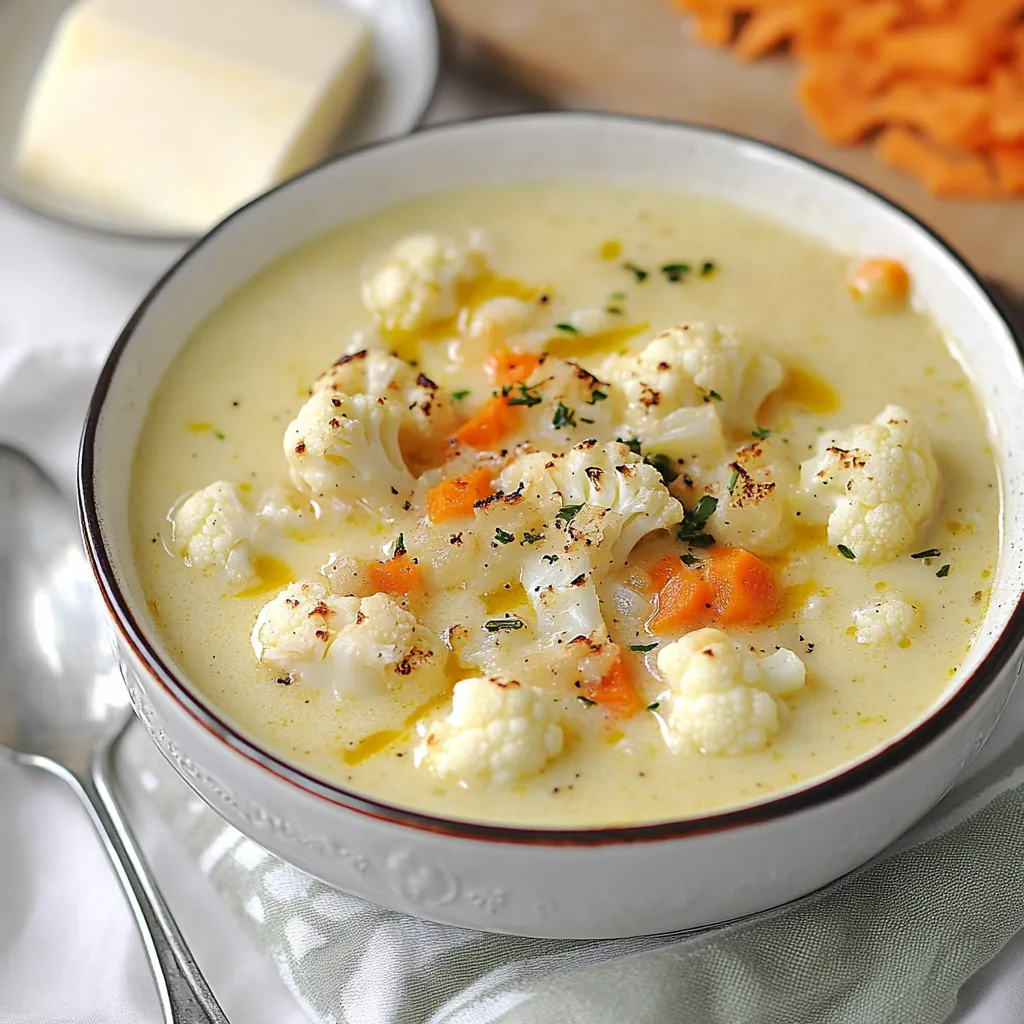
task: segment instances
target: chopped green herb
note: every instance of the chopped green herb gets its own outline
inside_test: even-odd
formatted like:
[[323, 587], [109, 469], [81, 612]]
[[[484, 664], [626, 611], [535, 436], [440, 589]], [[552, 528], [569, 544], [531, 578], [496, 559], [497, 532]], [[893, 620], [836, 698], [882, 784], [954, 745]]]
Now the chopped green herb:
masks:
[[609, 298], [613, 300], [625, 300], [627, 297], [627, 293], [620, 291], [615, 291], [610, 294]]
[[646, 653], [654, 649], [658, 646], [658, 642], [647, 644], [630, 645], [628, 650], [639, 653]]
[[647, 706], [647, 710], [652, 712], [657, 710], [660, 706], [660, 702], [656, 701]]
[[729, 494], [732, 494], [738, 481], [739, 473], [738, 469], [734, 469], [730, 477], [727, 487]]
[[452, 393], [451, 398], [455, 401], [460, 401], [465, 398], [470, 394], [470, 389], [462, 389], [456, 391]]
[[556, 554], [544, 554], [541, 560], [552, 564], [558, 560], [559, 556]]
[[645, 456], [645, 461], [656, 469], [657, 469], [663, 481], [666, 485], [672, 483], [679, 475], [673, 464], [673, 460], [668, 456], [662, 453], [653, 453]]
[[215, 436], [218, 440], [226, 440], [226, 435], [222, 432], [218, 430], [214, 432]]
[[951, 566], [947, 563], [942, 566], [936, 573], [937, 578], [944, 578], [948, 576]]
[[595, 420], [584, 417], [580, 417], [580, 422], [586, 424], [591, 425], [595, 423]]
[[555, 324], [555, 329], [571, 334], [580, 334], [579, 329], [569, 323], [562, 322]]
[[717, 268], [713, 261], [706, 261], [702, 263], [700, 272], [702, 277], [706, 277], [714, 273]]
[[614, 315], [622, 315], [623, 311], [621, 307], [612, 305], [607, 305], [609, 306], [604, 307], [606, 313]]
[[[520, 382], [517, 386], [520, 393], [514, 397], [508, 398], [507, 405], [512, 406], [524, 406], [531, 407], [541, 403], [542, 399], [540, 395], [533, 393], [539, 385], [528, 385]], [[503, 388], [503, 395], [508, 396], [510, 389], [507, 390]]]
[[494, 540], [502, 544], [507, 544], [513, 542], [515, 538], [514, 534], [504, 531], [500, 527], [496, 528]]
[[752, 435], [755, 439], [762, 440], [770, 436], [773, 431], [768, 428], [758, 426], [752, 433]]
[[669, 274], [682, 274], [689, 273], [691, 269], [690, 265], [686, 263], [670, 263], [664, 265], [660, 268], [662, 273]]
[[552, 426], [556, 429], [576, 426], [575, 411], [561, 402], [558, 402], [552, 422]]
[[680, 556], [681, 561], [687, 566], [692, 568], [702, 563], [705, 559], [697, 557], [688, 552], [681, 555]]
[[706, 547], [714, 543], [714, 538], [709, 534], [703, 532], [708, 520], [715, 511], [718, 504], [717, 497], [710, 495], [703, 495], [692, 510], [684, 510], [683, 519], [678, 529], [677, 536], [681, 540], [697, 547]]
[[622, 264], [622, 268], [633, 274], [638, 284], [639, 283], [643, 283], [649, 276], [649, 272], [639, 267], [631, 262], [628, 261]]
[[496, 632], [504, 630], [517, 630], [525, 627], [525, 622], [515, 617], [508, 617], [503, 619], [488, 620], [485, 625], [486, 630], [490, 632]]
[[849, 560], [855, 560], [857, 555], [847, 546], [843, 544], [839, 544], [837, 547], [838, 552], [845, 558]]
[[941, 553], [940, 549], [931, 548], [911, 554], [910, 558], [917, 559], [922, 559], [935, 557], [939, 557]]
[[707, 392], [707, 397], [716, 401], [723, 401], [722, 397], [717, 391], [709, 389]]
[[608, 398], [607, 393], [601, 391], [597, 389], [592, 391], [591, 398], [587, 404], [593, 405]]
[[528, 532], [524, 532], [523, 537], [523, 542], [529, 544], [534, 544], [544, 539], [545, 534], [535, 534]]
[[621, 438], [616, 438], [616, 441], [626, 446], [633, 454], [640, 455], [641, 453], [641, 444], [639, 440], [634, 438], [630, 439]]
[[579, 504], [562, 506], [556, 516], [556, 518], [567, 523], [571, 523], [583, 506], [583, 502]]
[[404, 533], [400, 533], [396, 541], [394, 549], [394, 557], [401, 557], [407, 553], [404, 540]]
[[585, 707], [590, 707], [594, 706], [597, 702], [585, 696], [577, 694], [577, 700]]

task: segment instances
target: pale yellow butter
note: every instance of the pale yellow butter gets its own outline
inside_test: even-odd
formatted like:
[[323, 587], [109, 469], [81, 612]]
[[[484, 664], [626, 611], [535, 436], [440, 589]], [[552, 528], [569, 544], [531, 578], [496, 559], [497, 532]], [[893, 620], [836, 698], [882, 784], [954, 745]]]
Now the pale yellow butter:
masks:
[[313, 0], [80, 0], [61, 20], [38, 76], [23, 120], [17, 153], [18, 171], [26, 180], [167, 228], [201, 232], [250, 197], [322, 157], [349, 111], [368, 70], [372, 42], [364, 24], [353, 15]]

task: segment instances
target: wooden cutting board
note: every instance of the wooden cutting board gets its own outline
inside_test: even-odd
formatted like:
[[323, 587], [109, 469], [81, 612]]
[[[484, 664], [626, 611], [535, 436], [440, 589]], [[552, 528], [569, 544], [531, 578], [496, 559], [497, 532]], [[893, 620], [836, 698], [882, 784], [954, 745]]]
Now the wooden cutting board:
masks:
[[689, 20], [670, 11], [667, 0], [434, 0], [440, 18], [450, 32], [458, 56], [560, 107], [599, 109], [685, 120], [722, 127], [790, 148], [863, 181], [912, 211], [958, 249], [978, 270], [1024, 292], [1024, 199], [984, 202], [933, 198], [911, 178], [883, 166], [867, 147], [836, 148], [818, 139], [793, 99], [795, 67], [782, 56], [743, 66], [726, 53], [697, 46], [688, 39]]

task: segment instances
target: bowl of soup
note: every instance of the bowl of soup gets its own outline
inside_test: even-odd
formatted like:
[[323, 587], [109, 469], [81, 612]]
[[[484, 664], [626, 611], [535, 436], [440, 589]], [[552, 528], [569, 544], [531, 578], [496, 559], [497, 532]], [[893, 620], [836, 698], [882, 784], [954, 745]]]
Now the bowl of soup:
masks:
[[705, 128], [593, 114], [539, 114], [442, 127], [352, 154], [291, 180], [232, 216], [191, 249], [154, 288], [116, 343], [96, 390], [83, 441], [80, 496], [86, 543], [109, 610], [131, 700], [158, 747], [203, 800], [262, 846], [337, 887], [395, 909], [463, 926], [531, 935], [604, 937], [692, 928], [753, 913], [814, 891], [881, 851], [943, 795], [988, 737], [1020, 670], [1024, 465], [1017, 445], [1024, 374], [1013, 335], [981, 281], [928, 229], [870, 190], [786, 152]]

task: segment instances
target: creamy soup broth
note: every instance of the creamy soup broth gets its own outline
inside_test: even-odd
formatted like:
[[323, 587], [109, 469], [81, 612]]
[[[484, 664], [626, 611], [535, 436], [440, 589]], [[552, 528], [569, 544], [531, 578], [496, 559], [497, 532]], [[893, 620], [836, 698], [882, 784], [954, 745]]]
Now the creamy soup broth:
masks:
[[[826, 774], [883, 744], [929, 708], [954, 676], [985, 613], [998, 550], [999, 486], [984, 421], [968, 379], [929, 317], [913, 310], [877, 314], [852, 299], [844, 286], [851, 258], [735, 207], [670, 192], [607, 186], [551, 183], [462, 191], [396, 207], [313, 242], [279, 261], [241, 288], [200, 325], [168, 370], [154, 398], [136, 451], [131, 511], [136, 559], [155, 628], [182, 671], [215, 707], [262, 746], [348, 789], [443, 816], [544, 826], [587, 826], [675, 819], [753, 802]], [[308, 682], [285, 685], [255, 657], [250, 638], [259, 609], [287, 582], [316, 579], [329, 555], [341, 550], [380, 559], [400, 531], [412, 537], [421, 507], [383, 526], [368, 512], [283, 538], [260, 586], [229, 594], [220, 575], [191, 568], [168, 546], [167, 514], [184, 496], [216, 480], [232, 481], [252, 496], [273, 485], [290, 486], [281, 435], [306, 399], [311, 381], [351, 346], [352, 333], [373, 323], [360, 298], [361, 269], [402, 236], [425, 231], [463, 240], [475, 228], [483, 230], [496, 276], [550, 289], [566, 309], [615, 307], [616, 326], [642, 328], [589, 340], [586, 332], [556, 331], [555, 351], [597, 372], [610, 352], [642, 348], [661, 328], [700, 321], [732, 325], [744, 339], [780, 360], [789, 375], [759, 416], [796, 463], [811, 456], [823, 433], [869, 422], [892, 402], [911, 412], [929, 436], [939, 475], [934, 511], [899, 558], [873, 565], [846, 558], [826, 541], [824, 528], [797, 527], [784, 551], [765, 558], [783, 595], [781, 607], [766, 623], [727, 632], [762, 653], [789, 647], [806, 665], [806, 685], [780, 702], [780, 728], [763, 749], [734, 755], [669, 750], [656, 707], [624, 718], [577, 699], [579, 690], [553, 694], [562, 715], [564, 751], [539, 772], [505, 786], [483, 780], [462, 784], [417, 766], [417, 722], [446, 715], [448, 695], [412, 686], [372, 698], [341, 697]], [[460, 416], [470, 415], [496, 389], [478, 357], [452, 368], [442, 341], [396, 340], [445, 393], [470, 392], [454, 403]], [[897, 590], [920, 614], [917, 630], [900, 644], [859, 644], [851, 612]], [[643, 670], [656, 651], [628, 654], [644, 704], [652, 704], [666, 687]], [[655, 554], [679, 544], [666, 535], [642, 542]], [[487, 610], [500, 617], [510, 611], [492, 594]], [[427, 615], [436, 630], [457, 611]], [[688, 263], [680, 281], [660, 268]], [[482, 588], [467, 577], [465, 590], [477, 595]], [[474, 673], [452, 669], [450, 682]], [[908, 557], [933, 548], [938, 557]]]

